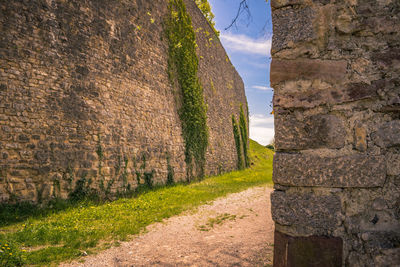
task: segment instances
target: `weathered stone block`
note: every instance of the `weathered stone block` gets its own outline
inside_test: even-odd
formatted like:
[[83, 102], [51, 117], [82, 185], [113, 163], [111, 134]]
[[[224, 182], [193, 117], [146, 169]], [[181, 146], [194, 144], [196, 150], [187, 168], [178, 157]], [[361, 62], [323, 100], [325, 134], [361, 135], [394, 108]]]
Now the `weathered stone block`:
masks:
[[387, 174], [390, 175], [397, 176], [395, 175], [400, 175], [400, 155], [398, 154], [389, 154], [387, 157]]
[[278, 112], [275, 117], [275, 148], [278, 150], [296, 150], [316, 148], [326, 147], [329, 148], [341, 148], [344, 146], [346, 133], [343, 123], [339, 118], [333, 115], [317, 115], [306, 118], [304, 121], [299, 121], [292, 115], [280, 115]]
[[274, 58], [271, 63], [271, 67], [270, 78], [272, 87], [279, 84], [279, 83], [291, 80], [295, 80], [304, 79], [308, 80], [319, 79], [331, 83], [341, 83], [345, 77], [347, 68], [347, 61], [343, 60], [315, 60], [307, 59], [285, 60], [276, 59]]
[[332, 158], [328, 158], [310, 155], [281, 153], [276, 153], [274, 157], [274, 163], [273, 182], [284, 185], [301, 186], [330, 187], [359, 187], [363, 188], [374, 187], [382, 187], [385, 181], [386, 173], [385, 158], [382, 156], [371, 156], [358, 154], [354, 155]]
[[383, 148], [388, 147], [399, 146], [400, 144], [400, 120], [394, 120], [392, 121], [387, 123], [381, 126], [378, 130], [378, 131], [373, 134], [373, 138], [376, 144], [381, 147]]
[[357, 125], [354, 130], [355, 144], [355, 148], [360, 151], [366, 151], [367, 147], [367, 140], [366, 142], [367, 133], [366, 129], [360, 125]]
[[400, 261], [400, 248], [398, 247], [394, 249], [389, 249], [381, 250], [381, 252], [382, 254], [375, 256], [374, 259], [375, 266], [397, 266]]
[[275, 231], [274, 238], [274, 267], [304, 266], [305, 267], [313, 266], [338, 267], [342, 266], [342, 258], [343, 242], [341, 238], [337, 237], [314, 236], [304, 237], [297, 237], [291, 236]]
[[[332, 87], [327, 89], [323, 88], [313, 87], [305, 91], [293, 92], [287, 92], [283, 90], [279, 90], [275, 91], [274, 99], [273, 100], [274, 106], [288, 108], [298, 107], [305, 108], [309, 108], [325, 104], [336, 104], [360, 100], [367, 99], [371, 99], [378, 96], [377, 91], [380, 88], [384, 87], [381, 80], [374, 81], [370, 84], [362, 83], [352, 83], [348, 84], [343, 88]], [[339, 79], [336, 83], [340, 83]]]
[[311, 2], [316, 3], [327, 4], [331, 1], [329, 0], [311, 0], [313, 1], [305, 0], [271, 0], [271, 7], [274, 9], [276, 9], [289, 6], [302, 5], [309, 5], [310, 3]]
[[298, 43], [299, 42], [310, 41], [316, 38], [316, 33], [313, 26], [313, 21], [316, 15], [314, 10], [310, 6], [305, 8], [284, 10], [277, 10], [272, 14], [272, 18], [274, 30], [272, 45], [272, 51], [276, 52], [285, 48], [288, 48], [290, 44]]
[[367, 237], [365, 242], [365, 246], [366, 250], [370, 253], [376, 253], [378, 250], [383, 249], [394, 249], [399, 247], [400, 243], [400, 234], [399, 232], [391, 231], [380, 231], [378, 232], [370, 232], [366, 233]]
[[320, 229], [324, 231], [334, 230], [340, 224], [341, 204], [339, 197], [334, 195], [326, 195], [322, 196], [309, 193], [287, 193], [283, 191], [274, 191], [271, 195], [271, 201], [272, 207], [271, 211], [273, 220], [278, 224], [288, 226], [295, 225], [298, 227], [310, 227], [314, 229]]

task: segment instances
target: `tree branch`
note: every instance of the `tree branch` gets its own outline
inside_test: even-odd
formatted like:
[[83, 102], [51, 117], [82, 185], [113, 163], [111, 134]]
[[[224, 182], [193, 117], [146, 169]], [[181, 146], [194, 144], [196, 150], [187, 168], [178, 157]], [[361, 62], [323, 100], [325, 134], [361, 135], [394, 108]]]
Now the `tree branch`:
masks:
[[247, 1], [248, 0], [242, 0], [239, 5], [236, 16], [233, 19], [230, 25], [224, 29], [226, 30], [230, 29], [233, 26], [237, 27], [236, 24], [237, 21], [243, 12], [246, 12], [249, 19], [250, 17], [251, 19], [251, 15]]

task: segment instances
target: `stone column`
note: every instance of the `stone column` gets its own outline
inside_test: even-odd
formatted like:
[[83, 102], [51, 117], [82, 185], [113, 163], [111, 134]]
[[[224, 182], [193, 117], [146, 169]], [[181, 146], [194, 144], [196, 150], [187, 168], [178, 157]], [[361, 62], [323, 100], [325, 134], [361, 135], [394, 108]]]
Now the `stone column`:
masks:
[[276, 226], [274, 256], [274, 266], [394, 266], [400, 263], [400, 58], [400, 0], [271, 0], [274, 31], [272, 49], [271, 84], [275, 91], [273, 102], [275, 115], [275, 143], [277, 151], [274, 160], [274, 191], [271, 197], [273, 218]]

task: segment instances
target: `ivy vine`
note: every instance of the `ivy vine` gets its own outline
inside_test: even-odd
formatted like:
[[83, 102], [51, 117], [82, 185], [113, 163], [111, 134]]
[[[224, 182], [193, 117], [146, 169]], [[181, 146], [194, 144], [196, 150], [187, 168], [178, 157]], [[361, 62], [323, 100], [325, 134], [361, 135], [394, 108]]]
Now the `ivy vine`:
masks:
[[232, 115], [232, 122], [234, 139], [237, 153], [237, 168], [240, 170], [244, 168], [243, 161], [241, 143], [241, 138], [239, 130], [239, 127], [237, 123], [234, 115]]
[[187, 167], [187, 178], [189, 182], [193, 176], [194, 167], [196, 167], [196, 174], [200, 177], [204, 176], [205, 157], [208, 143], [207, 110], [204, 100], [202, 88], [197, 75], [198, 69], [198, 59], [196, 53], [196, 46], [195, 33], [193, 29], [190, 16], [187, 12], [183, 0], [169, 0], [169, 14], [166, 25], [166, 31], [169, 43], [169, 73], [175, 73], [182, 95], [182, 105], [179, 112], [180, 119], [182, 124], [183, 136], [185, 144], [185, 159]]
[[240, 127], [241, 138], [242, 142], [243, 150], [244, 164], [246, 168], [250, 166], [250, 163], [248, 154], [249, 146], [248, 148], [249, 143], [248, 138], [248, 131], [246, 119], [244, 113], [243, 107], [244, 106], [240, 105], [239, 128]]
[[237, 122], [234, 115], [232, 115], [232, 122], [233, 132], [235, 143], [237, 154], [237, 167], [239, 170], [244, 168], [248, 168], [250, 166], [250, 162], [248, 154], [249, 146], [248, 131], [246, 119], [242, 105], [240, 105], [240, 109], [239, 122], [238, 124]]

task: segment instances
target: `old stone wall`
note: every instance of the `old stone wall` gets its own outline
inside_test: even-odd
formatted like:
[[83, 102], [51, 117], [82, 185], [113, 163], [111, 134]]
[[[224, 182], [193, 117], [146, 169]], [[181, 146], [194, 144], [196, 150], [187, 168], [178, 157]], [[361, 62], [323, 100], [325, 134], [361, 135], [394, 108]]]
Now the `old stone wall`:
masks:
[[[39, 201], [53, 197], [66, 197], [76, 187], [77, 181], [104, 192], [123, 192], [145, 182], [144, 177], [150, 177], [157, 184], [164, 184], [171, 173], [176, 182], [187, 179], [181, 123], [178, 115], [180, 96], [179, 88], [172, 86], [168, 76], [168, 42], [165, 36], [165, 18], [168, 13], [167, 1], [157, 0], [65, 1], [61, 0], [9, 1], [1, 0], [0, 6], [0, 201], [17, 200]], [[231, 119], [232, 113], [238, 115], [240, 103], [246, 106], [243, 82], [231, 63], [212, 29], [192, 0], [185, 0], [187, 9], [192, 18], [198, 46], [199, 68], [199, 77], [203, 86], [205, 102], [208, 106], [209, 145], [206, 160], [206, 174], [215, 174], [236, 168], [236, 151], [232, 130]]]
[[274, 174], [275, 190], [272, 196], [272, 213], [276, 228], [274, 266], [397, 266], [400, 262], [400, 13], [400, 1], [394, 0], [271, 0], [274, 31], [272, 50], [271, 83], [275, 91], [273, 102], [275, 114], [275, 141], [277, 153], [274, 159]]

